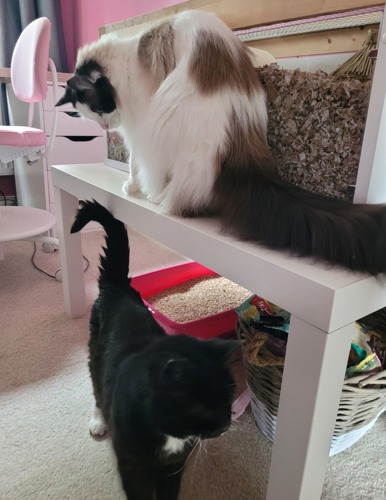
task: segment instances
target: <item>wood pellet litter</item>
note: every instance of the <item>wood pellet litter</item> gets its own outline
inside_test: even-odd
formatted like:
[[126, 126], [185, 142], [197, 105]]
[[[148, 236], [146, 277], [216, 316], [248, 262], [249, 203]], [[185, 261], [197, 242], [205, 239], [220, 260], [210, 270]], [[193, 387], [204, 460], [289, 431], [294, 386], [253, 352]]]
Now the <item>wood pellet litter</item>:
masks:
[[340, 78], [331, 76], [321, 70], [313, 73], [299, 70], [287, 70], [279, 68], [277, 64], [256, 69], [267, 93], [268, 117], [268, 142], [276, 159], [280, 176], [286, 180], [310, 191], [321, 193], [337, 198], [351, 199], [352, 191], [349, 187], [356, 181], [371, 85], [371, 79], [361, 80], [352, 77]]
[[177, 323], [184, 323], [204, 318], [237, 307], [253, 294], [251, 292], [224, 277], [210, 275], [189, 280], [146, 298], [147, 302], [155, 307], [158, 311], [171, 320]]

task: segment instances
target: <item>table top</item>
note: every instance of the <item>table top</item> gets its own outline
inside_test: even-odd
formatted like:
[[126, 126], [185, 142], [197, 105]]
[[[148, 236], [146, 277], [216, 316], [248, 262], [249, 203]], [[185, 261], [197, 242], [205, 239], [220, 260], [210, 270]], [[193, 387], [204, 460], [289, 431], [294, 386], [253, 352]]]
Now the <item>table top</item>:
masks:
[[192, 219], [160, 214], [157, 206], [147, 200], [141, 195], [128, 196], [122, 191], [122, 187], [127, 178], [127, 173], [102, 164], [73, 164], [52, 166], [53, 184], [81, 199], [95, 199], [113, 212], [115, 216], [133, 229], [196, 261], [287, 310], [313, 325], [325, 331], [331, 332], [381, 308], [386, 305], [386, 289], [384, 280], [336, 268], [331, 268], [324, 264], [314, 262], [310, 259], [294, 257], [283, 252], [269, 250], [255, 243], [243, 242], [222, 233], [219, 220], [215, 218], [196, 218]]

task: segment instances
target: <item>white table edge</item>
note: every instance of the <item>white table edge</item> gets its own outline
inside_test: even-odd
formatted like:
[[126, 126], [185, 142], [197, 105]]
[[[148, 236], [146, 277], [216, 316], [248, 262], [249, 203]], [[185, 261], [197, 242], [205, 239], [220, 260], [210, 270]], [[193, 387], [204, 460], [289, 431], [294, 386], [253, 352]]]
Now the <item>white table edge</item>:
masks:
[[311, 324], [327, 332], [332, 332], [386, 305], [386, 288], [382, 280], [348, 272], [337, 268], [330, 269], [324, 264], [314, 263], [307, 259], [295, 258], [279, 252], [268, 250], [252, 243], [238, 241], [232, 237], [220, 234], [219, 221], [210, 219], [186, 219], [159, 214], [157, 206], [138, 196], [125, 196], [121, 187], [128, 173], [100, 164], [84, 164], [80, 165], [57, 165], [52, 167], [53, 185], [80, 198], [88, 198], [92, 197], [109, 208], [117, 218], [121, 218], [128, 226], [195, 260], [280, 306]]

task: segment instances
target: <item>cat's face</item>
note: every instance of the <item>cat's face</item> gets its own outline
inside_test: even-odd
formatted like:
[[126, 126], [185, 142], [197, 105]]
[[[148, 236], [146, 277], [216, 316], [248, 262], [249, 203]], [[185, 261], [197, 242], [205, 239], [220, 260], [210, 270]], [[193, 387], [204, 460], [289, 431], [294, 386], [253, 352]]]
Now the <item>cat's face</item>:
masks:
[[79, 112], [82, 116], [96, 121], [104, 130], [117, 128], [120, 124], [120, 116], [116, 104], [116, 93], [108, 78], [102, 74], [99, 66], [94, 64], [89, 63], [76, 70], [74, 76], [67, 81], [67, 85], [64, 96], [54, 106], [60, 106], [67, 103], [71, 103]]
[[189, 352], [184, 353], [185, 345], [178, 355], [174, 354], [171, 358], [160, 361], [163, 365], [158, 375], [155, 379], [153, 410], [156, 414], [156, 421], [165, 433], [177, 438], [185, 438], [189, 436], [198, 436], [204, 439], [217, 437], [226, 431], [231, 426], [231, 411], [235, 387], [234, 381], [228, 366], [230, 354], [239, 346], [238, 342], [221, 341], [197, 342], [189, 338], [187, 344]]

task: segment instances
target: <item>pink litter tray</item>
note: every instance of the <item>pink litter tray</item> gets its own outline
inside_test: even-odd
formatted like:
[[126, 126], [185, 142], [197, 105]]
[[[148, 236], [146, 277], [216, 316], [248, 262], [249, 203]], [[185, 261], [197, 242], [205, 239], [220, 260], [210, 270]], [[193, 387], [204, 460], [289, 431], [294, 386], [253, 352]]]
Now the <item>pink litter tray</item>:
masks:
[[204, 317], [194, 321], [178, 323], [165, 316], [145, 299], [168, 288], [176, 286], [189, 280], [205, 276], [218, 276], [215, 272], [195, 262], [188, 262], [141, 275], [136, 276], [132, 278], [132, 286], [140, 292], [145, 303], [153, 313], [157, 321], [164, 329], [166, 333], [170, 335], [183, 334], [189, 335], [201, 339], [208, 339], [223, 336], [227, 336], [234, 333], [237, 316], [235, 309], [230, 309], [219, 313]]

